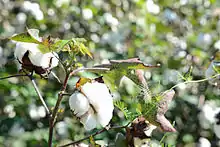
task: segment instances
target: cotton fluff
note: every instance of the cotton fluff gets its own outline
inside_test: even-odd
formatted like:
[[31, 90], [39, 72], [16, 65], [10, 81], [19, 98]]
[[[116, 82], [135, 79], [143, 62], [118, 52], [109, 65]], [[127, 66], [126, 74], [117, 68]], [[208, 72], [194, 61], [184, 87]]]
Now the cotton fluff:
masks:
[[219, 138], [220, 138], [220, 125], [216, 124], [214, 124], [214, 128], [213, 128], [216, 136]]
[[103, 127], [105, 127], [110, 121], [111, 120], [114, 107], [113, 103], [113, 99], [106, 85], [103, 83], [94, 82], [90, 83], [89, 82], [81, 86], [81, 93], [75, 93], [70, 96], [69, 103], [70, 107], [73, 111], [76, 116], [80, 118], [80, 122], [85, 125], [84, 126], [86, 130], [90, 130], [93, 129], [99, 125]]
[[44, 69], [56, 67], [58, 64], [58, 55], [55, 53], [50, 52], [48, 53], [43, 54], [39, 49], [38, 46], [38, 44], [32, 43], [17, 42], [15, 50], [14, 55], [19, 61], [21, 64], [25, 53], [28, 51], [28, 57], [31, 63], [36, 66], [44, 68]]
[[220, 138], [220, 108], [216, 106], [209, 102], [210, 103], [206, 103], [202, 108], [202, 110], [199, 115], [199, 117], [198, 115], [200, 121], [199, 121], [201, 126], [205, 129], [213, 128], [213, 131], [218, 138]]
[[220, 108], [218, 108], [216, 112], [215, 119], [215, 123], [213, 129], [217, 137], [220, 138]]
[[38, 45], [33, 43], [28, 43], [18, 42], [17, 41], [15, 50], [14, 55], [19, 61], [20, 62], [22, 62], [22, 59], [24, 55], [27, 51], [31, 52], [31, 53], [33, 56], [41, 52], [40, 51], [38, 48]]
[[75, 115], [78, 117], [79, 117], [86, 113], [89, 109], [89, 103], [87, 98], [81, 93], [77, 92], [77, 93], [72, 94], [69, 100], [69, 104], [72, 111], [73, 110]]

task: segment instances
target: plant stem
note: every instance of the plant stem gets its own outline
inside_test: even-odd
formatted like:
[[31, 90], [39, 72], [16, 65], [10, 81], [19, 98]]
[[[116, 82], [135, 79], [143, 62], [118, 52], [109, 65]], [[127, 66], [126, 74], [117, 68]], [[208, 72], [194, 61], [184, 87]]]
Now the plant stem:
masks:
[[32, 74], [25, 73], [27, 74], [18, 74], [12, 75], [5, 77], [0, 78], [0, 80], [2, 80], [15, 77], [22, 77], [26, 76], [29, 77], [36, 92], [42, 103], [46, 110], [47, 114], [50, 114], [50, 112], [41, 94], [39, 90], [37, 85], [36, 84], [35, 80], [33, 79]]
[[26, 74], [15, 74], [17, 75], [12, 75], [5, 77], [1, 77], [0, 80], [2, 80], [14, 77], [18, 77], [29, 76]]
[[58, 99], [54, 108], [53, 113], [52, 111], [52, 116], [49, 121], [49, 126], [50, 126], [49, 130], [49, 134], [48, 145], [49, 147], [53, 147], [52, 146], [53, 130], [56, 120], [58, 110], [63, 97], [63, 93], [65, 92], [67, 85], [67, 84], [69, 77], [70, 74], [66, 74], [66, 76], [61, 90], [59, 94], [58, 95]]
[[50, 111], [47, 106], [38, 88], [38, 86], [37, 86], [35, 81], [32, 76], [28, 76], [30, 79], [35, 90], [41, 101], [47, 112], [47, 114], [50, 114]]
[[120, 129], [125, 128], [131, 123], [126, 124], [128, 125], [122, 126], [115, 126], [108, 129], [104, 128], [95, 132], [94, 133], [83, 138], [73, 142], [63, 145], [59, 146], [60, 147], [67, 147], [68, 146], [77, 144], [83, 141], [88, 139], [92, 136], [95, 136], [102, 133], [111, 129]]
[[182, 84], [194, 83], [198, 83], [210, 80], [211, 79], [215, 78], [219, 76], [220, 76], [220, 74], [217, 74], [215, 75], [204, 79], [198, 80], [186, 81], [175, 85], [168, 90], [171, 90], [181, 85]]

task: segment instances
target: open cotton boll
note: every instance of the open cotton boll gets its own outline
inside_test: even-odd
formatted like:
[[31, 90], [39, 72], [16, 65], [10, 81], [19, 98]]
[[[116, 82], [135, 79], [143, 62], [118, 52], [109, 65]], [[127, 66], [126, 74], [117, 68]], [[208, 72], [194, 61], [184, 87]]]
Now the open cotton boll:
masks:
[[87, 83], [81, 86], [80, 87], [81, 93], [79, 92], [72, 94], [69, 100], [69, 104], [71, 109], [73, 110], [75, 115], [80, 118], [80, 121], [84, 126], [86, 130], [91, 130], [95, 128], [99, 125], [103, 127], [105, 127], [110, 121], [113, 115], [113, 111], [114, 107], [113, 103], [113, 99], [107, 87], [104, 83], [95, 82], [89, 83], [91, 82], [87, 82]]
[[111, 120], [112, 116], [113, 116], [112, 111], [112, 109], [106, 110], [108, 109], [104, 110], [99, 110], [101, 111], [97, 113], [97, 119], [102, 127], [104, 127], [108, 125], [110, 120]]
[[51, 52], [43, 54], [41, 52], [35, 53], [30, 52], [29, 56], [30, 60], [31, 61], [33, 65], [41, 67], [45, 69], [48, 68], [52, 68], [57, 66], [59, 61], [58, 58], [58, 57], [57, 53], [51, 53]]
[[40, 60], [40, 66], [43, 68], [50, 68], [48, 67], [52, 68], [57, 66], [59, 61], [58, 59], [58, 55], [55, 53], [54, 53], [48, 52], [50, 53], [43, 54]]
[[150, 125], [148, 127], [144, 132], [146, 136], [151, 136], [153, 131], [154, 130], [158, 127], [151, 124], [147, 124]]
[[110, 93], [109, 94], [109, 89], [107, 87], [104, 83], [97, 83], [99, 82], [90, 83], [88, 82], [81, 87], [81, 91], [86, 95], [89, 101], [94, 107], [96, 111], [100, 111], [98, 110], [102, 108], [102, 107], [106, 109], [109, 108], [112, 112], [114, 107], [113, 104], [113, 99]]
[[58, 58], [59, 60], [59, 58], [58, 54], [54, 52], [50, 54], [52, 54], [51, 58], [52, 57], [51, 69], [52, 68], [53, 68], [57, 66], [59, 62]]
[[32, 53], [34, 56], [37, 52], [38, 53], [41, 51], [38, 49], [38, 45], [33, 43], [29, 43], [19, 42], [17, 44], [16, 42], [16, 46], [15, 50], [14, 55], [21, 63], [22, 61], [22, 59], [25, 53], [28, 51]]
[[73, 110], [75, 115], [78, 117], [82, 116], [83, 114], [87, 113], [87, 112], [89, 109], [89, 103], [87, 98], [82, 94], [78, 92], [73, 94], [72, 94], [69, 99], [69, 105], [71, 109], [72, 110]]
[[97, 114], [97, 118], [99, 123], [104, 127], [109, 123], [112, 117], [113, 113], [114, 106], [113, 103], [113, 99], [110, 93], [109, 94], [109, 90], [105, 84], [103, 83], [93, 82], [95, 83], [88, 83], [84, 84], [81, 88], [82, 92], [86, 95], [90, 103], [91, 103], [95, 110]]
[[28, 56], [30, 60], [33, 65], [41, 67], [39, 66], [41, 66], [41, 62], [43, 55], [41, 52], [33, 53], [34, 52], [29, 52], [29, 56]]
[[84, 126], [86, 130], [91, 130], [95, 128], [96, 128], [99, 123], [97, 121], [97, 117], [94, 112], [92, 108], [90, 106], [88, 113], [84, 114], [86, 115], [81, 117], [83, 118], [80, 119], [80, 121]]
[[214, 124], [213, 130], [214, 130], [216, 136], [220, 139], [220, 124]]

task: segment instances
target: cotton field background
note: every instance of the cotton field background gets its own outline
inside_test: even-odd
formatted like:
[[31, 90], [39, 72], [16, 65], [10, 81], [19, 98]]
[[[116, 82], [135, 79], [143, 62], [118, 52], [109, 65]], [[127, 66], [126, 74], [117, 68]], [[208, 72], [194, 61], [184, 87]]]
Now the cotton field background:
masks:
[[[150, 88], [152, 95], [165, 91], [178, 84], [175, 88], [175, 95], [166, 114], [167, 119], [172, 123], [177, 132], [165, 133], [159, 129], [154, 130], [151, 138], [157, 146], [161, 146], [160, 141], [169, 146], [188, 147], [200, 146], [201, 147], [220, 146], [220, 124], [219, 120], [220, 116], [220, 77], [193, 83], [182, 83], [190, 72], [190, 80], [202, 80], [214, 75], [216, 71], [213, 67], [220, 69], [220, 0], [172, 0], [166, 1], [154, 0], [111, 0], [107, 1], [97, 0], [86, 1], [78, 0], [41, 0], [37, 1], [9, 0], [1, 0], [0, 5], [0, 77], [17, 74], [21, 66], [15, 56], [16, 43], [7, 38], [26, 31], [26, 27], [38, 29], [41, 36], [49, 36], [62, 39], [77, 38], [83, 38], [87, 40], [86, 45], [93, 55], [93, 59], [86, 57], [80, 61], [83, 66], [88, 67], [108, 63], [108, 60], [118, 60], [138, 57], [145, 63], [153, 65], [160, 64], [160, 67], [144, 71], [144, 75]], [[39, 99], [31, 82], [21, 77], [14, 77], [0, 81], [0, 146], [7, 147], [30, 147], [47, 146], [49, 124], [46, 116], [47, 111]], [[76, 117], [70, 112], [72, 106], [76, 108], [77, 104], [69, 105], [69, 97], [64, 97], [62, 103], [59, 117], [54, 129], [54, 145], [81, 139], [97, 129], [88, 132]], [[58, 82], [53, 75], [47, 79], [37, 78], [37, 84], [45, 101], [50, 108], [54, 107], [57, 100], [57, 95], [61, 88], [62, 84]], [[106, 97], [113, 96], [114, 100], [123, 100], [127, 105], [130, 111], [136, 111], [134, 107], [133, 98], [137, 96], [137, 88], [131, 80], [123, 78], [118, 88]], [[120, 134], [126, 135], [124, 129], [106, 131], [94, 137], [97, 144], [110, 146]], [[110, 124], [117, 125], [124, 125], [128, 123], [122, 112], [115, 108]], [[64, 81], [65, 77], [61, 66], [55, 63], [52, 70], [60, 80]], [[71, 78], [67, 86], [69, 90], [73, 90], [79, 76]], [[90, 78], [95, 75], [84, 71], [81, 76]], [[82, 141], [85, 146], [89, 144], [89, 140]], [[65, 58], [64, 54], [58, 58]], [[109, 111], [113, 111], [109, 105]], [[138, 144], [135, 146], [144, 146]]]

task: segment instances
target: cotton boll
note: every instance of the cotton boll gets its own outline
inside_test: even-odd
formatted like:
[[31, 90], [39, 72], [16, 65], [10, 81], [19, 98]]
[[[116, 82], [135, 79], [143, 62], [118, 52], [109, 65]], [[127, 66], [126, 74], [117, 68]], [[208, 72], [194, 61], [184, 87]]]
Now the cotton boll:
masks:
[[85, 8], [87, 9], [83, 9], [82, 12], [83, 18], [86, 20], [92, 19], [93, 15], [93, 13], [91, 9]]
[[154, 130], [158, 127], [150, 124], [149, 125], [148, 127], [144, 132], [146, 136], [151, 136], [153, 131]]
[[107, 110], [102, 110], [104, 111], [100, 110], [101, 111], [97, 113], [97, 119], [102, 127], [104, 127], [108, 125], [111, 119], [113, 114], [112, 115], [112, 110], [114, 109], [109, 110], [105, 109]]
[[80, 89], [82, 93], [76, 93], [72, 95], [71, 96], [69, 101], [70, 107], [74, 112], [80, 119], [80, 121], [84, 126], [86, 130], [91, 130], [95, 128], [99, 125], [103, 127], [105, 127], [110, 121], [113, 115], [113, 111], [114, 107], [113, 103], [113, 99], [107, 87], [104, 83], [95, 82], [89, 83], [91, 82], [88, 82], [81, 86], [80, 85]]
[[95, 110], [97, 114], [97, 118], [100, 124], [104, 127], [108, 124], [112, 117], [113, 110], [114, 108], [113, 103], [113, 99], [110, 93], [109, 94], [109, 90], [107, 87], [104, 83], [100, 83], [96, 82], [94, 83], [86, 83], [86, 84], [82, 86], [82, 91], [87, 97], [90, 103], [91, 103]]
[[80, 119], [80, 121], [84, 126], [86, 130], [91, 130], [95, 128], [96, 128], [97, 124], [98, 124], [96, 116], [94, 113], [94, 112], [91, 107], [90, 108], [87, 114]]
[[218, 138], [220, 138], [220, 124], [214, 124], [214, 128], [213, 128], [215, 133]]
[[29, 55], [28, 56], [30, 60], [33, 65], [41, 67], [41, 62], [43, 55], [41, 52], [36, 52], [38, 53], [33, 52], [29, 52]]
[[213, 108], [213, 107], [208, 104], [205, 104], [202, 108], [202, 110], [199, 114], [198, 116], [200, 121], [199, 122], [201, 126], [205, 129], [211, 128], [210, 127], [210, 126], [213, 122], [214, 124], [215, 118], [215, 112]]
[[38, 49], [38, 45], [33, 43], [29, 43], [20, 42], [16, 43], [16, 46], [15, 50], [14, 55], [21, 63], [22, 61], [22, 59], [24, 55], [27, 51], [31, 52], [33, 54], [39, 53], [41, 51]]
[[28, 56], [32, 64], [36, 66], [41, 67], [45, 69], [48, 68], [52, 68], [57, 66], [59, 61], [58, 59], [58, 55], [55, 53], [51, 53], [51, 52], [43, 54], [39, 49], [37, 44], [31, 43], [18, 42], [16, 45], [16, 48], [14, 54], [17, 59], [21, 62], [24, 55], [28, 50], [29, 52]]
[[101, 106], [101, 107], [97, 113], [97, 118], [99, 122], [101, 125], [101, 126], [105, 127], [110, 121], [113, 115], [113, 111], [114, 107], [113, 105], [113, 101], [109, 101], [107, 100], [103, 102]]
[[205, 137], [200, 137], [199, 140], [198, 147], [211, 147], [211, 144], [208, 139], [204, 138]]
[[[109, 92], [109, 90], [105, 84], [104, 83], [100, 83], [97, 82], [93, 83], [87, 83], [84, 85], [83, 85], [81, 89], [82, 91], [87, 97], [90, 103], [94, 106], [96, 111], [100, 111], [98, 110], [102, 107], [109, 107], [113, 106], [113, 101], [112, 97]], [[103, 105], [103, 103], [106, 104], [108, 105]]]
[[51, 68], [53, 68], [57, 66], [59, 62], [58, 58], [59, 60], [59, 58], [58, 54], [54, 52], [51, 54], [53, 54], [52, 59]]
[[40, 60], [40, 66], [43, 68], [50, 68], [48, 67], [52, 68], [57, 66], [58, 64], [58, 58], [57, 60], [58, 56], [56, 53], [54, 53], [48, 52], [50, 53], [43, 54]]
[[69, 99], [69, 105], [72, 111], [73, 109], [74, 113], [74, 115], [75, 113], [77, 117], [79, 117], [86, 113], [87, 113], [87, 112], [89, 109], [89, 103], [86, 97], [82, 94], [78, 92], [73, 94], [72, 94]]

